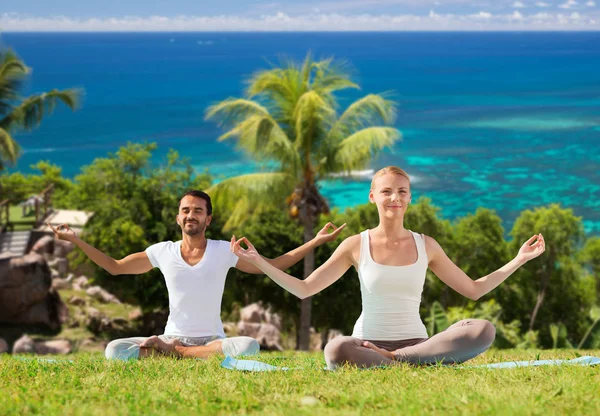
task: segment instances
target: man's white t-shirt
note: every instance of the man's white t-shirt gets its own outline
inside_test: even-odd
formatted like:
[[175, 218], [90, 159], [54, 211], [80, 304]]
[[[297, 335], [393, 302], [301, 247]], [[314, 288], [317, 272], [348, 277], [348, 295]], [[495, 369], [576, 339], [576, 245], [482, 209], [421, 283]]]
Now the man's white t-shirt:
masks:
[[228, 241], [207, 240], [206, 250], [200, 262], [193, 266], [184, 261], [181, 254], [181, 241], [174, 242], [170, 241], [156, 244], [149, 247], [145, 251], [152, 265], [159, 268], [164, 276], [168, 291], [170, 312], [164, 334], [188, 337], [225, 336], [220, 316], [221, 310], [221, 303], [227, 273], [229, 269], [237, 264], [238, 257], [230, 251], [230, 245]]

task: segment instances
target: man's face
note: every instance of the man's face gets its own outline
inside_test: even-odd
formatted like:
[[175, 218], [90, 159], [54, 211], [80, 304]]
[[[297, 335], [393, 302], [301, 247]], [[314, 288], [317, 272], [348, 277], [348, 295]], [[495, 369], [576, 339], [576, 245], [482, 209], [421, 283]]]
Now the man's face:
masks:
[[206, 202], [204, 199], [192, 196], [185, 196], [180, 202], [179, 211], [177, 218], [177, 222], [181, 228], [182, 232], [190, 236], [194, 236], [204, 233], [207, 227], [211, 223], [212, 216], [208, 215], [207, 210]]

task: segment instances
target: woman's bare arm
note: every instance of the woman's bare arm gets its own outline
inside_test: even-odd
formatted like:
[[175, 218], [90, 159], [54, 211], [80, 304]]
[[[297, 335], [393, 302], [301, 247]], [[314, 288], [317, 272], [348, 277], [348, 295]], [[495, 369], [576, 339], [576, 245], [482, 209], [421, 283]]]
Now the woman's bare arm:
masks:
[[[309, 297], [328, 287], [336, 281], [354, 264], [352, 256], [352, 248], [356, 241], [355, 236], [345, 239], [327, 261], [313, 272], [309, 277], [304, 280], [298, 279], [280, 270], [261, 257], [254, 247], [245, 237], [238, 240], [231, 249], [240, 259], [253, 264], [261, 270], [280, 286], [296, 296], [302, 299]], [[241, 247], [242, 242], [246, 243], [247, 249]]]
[[542, 235], [538, 234], [533, 236], [523, 244], [516, 257], [501, 268], [487, 275], [476, 280], [473, 280], [468, 276], [456, 265], [452, 261], [446, 254], [440, 245], [432, 237], [426, 237], [426, 244], [429, 261], [429, 266], [436, 276], [446, 284], [457, 292], [470, 299], [476, 300], [488, 293], [498, 286], [519, 268], [528, 261], [541, 255], [545, 250], [545, 243]]

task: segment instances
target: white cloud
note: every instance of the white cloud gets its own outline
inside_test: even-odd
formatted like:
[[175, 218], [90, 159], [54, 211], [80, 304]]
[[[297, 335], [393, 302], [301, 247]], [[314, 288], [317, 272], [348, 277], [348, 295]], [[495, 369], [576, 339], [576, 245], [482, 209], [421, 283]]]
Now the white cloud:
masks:
[[512, 6], [514, 8], [524, 8], [526, 7], [525, 4], [519, 1], [515, 1]]
[[474, 14], [438, 14], [432, 10], [428, 15], [403, 14], [393, 15], [385, 14], [375, 15], [371, 14], [347, 15], [336, 13], [315, 12], [311, 14], [293, 15], [282, 12], [276, 12], [255, 17], [227, 15], [215, 16], [180, 16], [122, 17], [78, 19], [63, 16], [39, 17], [8, 13], [0, 14], [0, 31], [107, 31], [111, 32], [124, 31], [143, 31], [166, 32], [189, 31], [212, 32], [219, 31], [422, 31], [426, 30], [445, 31], [468, 30], [472, 31], [525, 30], [600, 30], [596, 16], [588, 16], [577, 13], [570, 14], [542, 13], [525, 15], [516, 10], [511, 14], [494, 14], [484, 11]]
[[538, 7], [545, 8], [545, 7], [549, 7], [550, 5], [550, 4], [543, 2], [537, 2], [534, 4]]
[[486, 12], [480, 11], [478, 14], [470, 15], [470, 17], [477, 19], [477, 18], [484, 19], [488, 19], [492, 18], [492, 14], [488, 12]]
[[568, 9], [572, 8], [578, 5], [578, 2], [575, 0], [568, 0], [567, 2], [558, 6], [559, 8]]
[[588, 1], [586, 4], [586, 6], [591, 7], [593, 7], [597, 4], [593, 1]]

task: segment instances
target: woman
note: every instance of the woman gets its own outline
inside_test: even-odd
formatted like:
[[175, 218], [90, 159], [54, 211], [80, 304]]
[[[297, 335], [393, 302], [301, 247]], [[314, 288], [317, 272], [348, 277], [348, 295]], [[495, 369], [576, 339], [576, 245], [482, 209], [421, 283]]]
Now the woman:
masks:
[[[375, 173], [368, 199], [377, 206], [380, 222], [377, 227], [345, 239], [328, 260], [305, 280], [296, 279], [266, 262], [246, 238], [231, 241], [231, 249], [237, 256], [254, 264], [279, 285], [300, 298], [312, 296], [334, 283], [353, 265], [358, 271], [361, 287], [363, 311], [355, 325], [352, 336], [334, 338], [325, 348], [325, 358], [330, 369], [346, 363], [364, 367], [389, 365], [396, 361], [418, 364], [445, 363], [461, 363], [476, 356], [489, 348], [495, 337], [495, 328], [489, 321], [473, 319], [457, 322], [446, 330], [429, 338], [419, 315], [419, 306], [428, 266], [448, 286], [470, 299], [476, 300], [494, 289], [525, 263], [541, 255], [545, 249], [543, 235], [533, 235], [520, 249], [516, 257], [504, 266], [486, 276], [474, 281], [452, 262], [434, 239], [405, 229], [403, 223], [405, 213], [411, 201], [410, 180], [406, 172], [396, 167], [386, 167]], [[241, 247], [242, 241], [248, 246], [247, 250]]]

